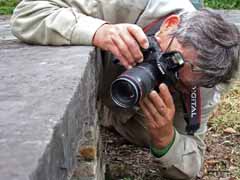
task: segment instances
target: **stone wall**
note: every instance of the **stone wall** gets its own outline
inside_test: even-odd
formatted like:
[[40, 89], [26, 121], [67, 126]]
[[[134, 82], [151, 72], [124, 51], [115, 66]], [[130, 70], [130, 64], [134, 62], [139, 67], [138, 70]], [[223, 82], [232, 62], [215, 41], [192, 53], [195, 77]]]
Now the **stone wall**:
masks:
[[101, 71], [101, 61], [93, 47], [65, 46], [58, 47], [44, 46], [37, 46], [27, 45], [19, 42], [10, 34], [8, 18], [0, 18], [0, 77], [1, 81], [0, 88], [0, 160], [0, 180], [64, 180], [68, 179], [75, 180], [100, 180], [104, 179], [104, 166], [102, 165], [101, 144], [99, 133], [99, 127], [97, 123], [99, 120], [98, 107], [101, 108], [101, 102], [97, 102], [97, 94]]

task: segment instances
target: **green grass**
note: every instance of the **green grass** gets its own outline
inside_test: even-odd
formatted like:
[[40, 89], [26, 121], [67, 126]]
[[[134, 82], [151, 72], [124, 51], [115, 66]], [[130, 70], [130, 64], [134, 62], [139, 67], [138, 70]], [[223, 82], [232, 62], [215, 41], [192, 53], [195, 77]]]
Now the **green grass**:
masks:
[[13, 11], [18, 2], [16, 1], [18, 0], [0, 0], [0, 15], [5, 15], [12, 14]]
[[236, 81], [234, 85], [227, 94], [224, 95], [221, 102], [210, 120], [210, 123], [213, 128], [218, 132], [222, 133], [224, 129], [230, 127], [234, 129], [238, 132], [240, 132], [240, 123], [239, 119], [240, 115], [239, 108], [240, 110], [240, 100], [239, 102], [240, 94], [240, 84], [239, 80], [237, 81]]
[[[239, 122], [240, 113], [239, 108], [240, 110], [240, 100], [239, 102], [240, 96], [240, 80], [236, 80], [234, 84], [230, 90], [223, 96], [221, 102], [218, 106], [216, 110], [213, 114], [209, 121], [209, 126], [213, 128], [214, 132], [219, 134], [224, 135], [224, 130], [227, 128], [232, 128], [236, 131], [235, 135], [240, 133], [240, 120]], [[232, 175], [237, 178], [236, 179], [236, 180], [240, 180], [240, 160], [239, 156], [235, 155], [240, 153], [239, 148], [240, 146], [237, 142], [232, 148], [232, 155], [235, 159], [236, 163], [237, 161], [238, 163], [234, 165], [236, 169], [235, 170], [231, 170]], [[237, 135], [236, 138], [237, 140]]]
[[216, 9], [240, 9], [240, 0], [204, 0], [204, 3], [205, 7], [208, 7]]

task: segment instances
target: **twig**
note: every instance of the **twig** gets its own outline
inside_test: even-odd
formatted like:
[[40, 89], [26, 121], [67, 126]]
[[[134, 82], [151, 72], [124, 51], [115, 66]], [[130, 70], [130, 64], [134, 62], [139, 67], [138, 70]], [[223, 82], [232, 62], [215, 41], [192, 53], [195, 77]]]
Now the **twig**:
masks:
[[206, 171], [209, 173], [210, 172], [231, 172], [228, 170], [221, 170], [211, 169]]

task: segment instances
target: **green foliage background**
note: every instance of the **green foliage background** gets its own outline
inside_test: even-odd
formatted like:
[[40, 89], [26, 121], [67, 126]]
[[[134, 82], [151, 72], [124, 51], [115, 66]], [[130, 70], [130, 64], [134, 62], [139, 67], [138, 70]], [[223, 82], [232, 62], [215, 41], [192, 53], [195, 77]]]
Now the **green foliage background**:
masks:
[[3, 15], [12, 14], [12, 13], [14, 9], [17, 4], [18, 1], [16, 0], [0, 0], [0, 15]]
[[204, 4], [207, 8], [208, 7], [216, 9], [240, 9], [240, 0], [204, 0]]

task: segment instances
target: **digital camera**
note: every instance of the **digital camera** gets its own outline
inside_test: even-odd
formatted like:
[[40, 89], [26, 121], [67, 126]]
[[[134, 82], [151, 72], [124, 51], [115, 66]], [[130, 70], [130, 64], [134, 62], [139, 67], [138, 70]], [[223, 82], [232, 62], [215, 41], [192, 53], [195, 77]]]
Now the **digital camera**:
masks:
[[150, 36], [152, 37], [148, 37], [149, 45], [149, 49], [141, 49], [143, 56], [144, 61], [138, 64], [134, 67], [122, 73], [117, 79], [112, 82], [111, 87], [111, 91], [110, 89], [112, 99], [115, 104], [123, 108], [131, 108], [138, 104], [139, 100], [156, 88], [159, 84], [163, 82], [168, 85], [173, 84], [173, 85], [177, 82], [178, 78], [177, 72], [184, 64], [184, 60], [181, 53], [177, 51], [163, 52], [161, 51], [157, 41], [154, 36]]

